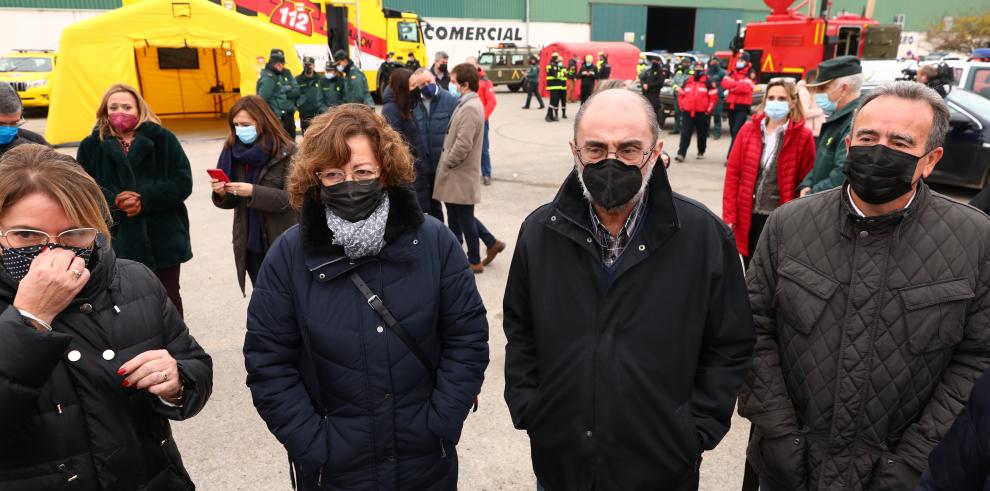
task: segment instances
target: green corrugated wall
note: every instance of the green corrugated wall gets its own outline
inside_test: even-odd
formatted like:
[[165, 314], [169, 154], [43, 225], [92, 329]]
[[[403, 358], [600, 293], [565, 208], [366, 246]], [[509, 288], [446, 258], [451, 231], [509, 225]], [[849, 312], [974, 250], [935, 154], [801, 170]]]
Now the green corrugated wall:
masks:
[[[696, 13], [693, 48], [704, 53], [711, 54], [717, 51], [727, 50], [729, 43], [736, 33], [736, 20], [741, 19], [744, 23], [764, 19], [766, 14], [762, 12], [733, 9], [698, 9]], [[715, 34], [714, 44], [710, 48], [705, 42], [705, 35], [709, 33]]]
[[121, 0], [0, 0], [0, 8], [26, 8], [49, 9], [61, 9], [86, 10], [90, 9], [99, 10], [107, 10], [117, 8], [121, 6]]
[[591, 13], [591, 41], [624, 41], [624, 32], [635, 32], [635, 45], [644, 50], [647, 19], [647, 6], [627, 5], [594, 4]]
[[475, 0], [383, 0], [383, 7], [413, 12], [426, 17], [436, 17], [482, 19], [508, 19], [523, 20], [525, 16], [525, 0], [489, 0], [485, 1]]
[[531, 0], [530, 12], [532, 21], [537, 22], [563, 22], [586, 23], [590, 22], [591, 10], [589, 0]]

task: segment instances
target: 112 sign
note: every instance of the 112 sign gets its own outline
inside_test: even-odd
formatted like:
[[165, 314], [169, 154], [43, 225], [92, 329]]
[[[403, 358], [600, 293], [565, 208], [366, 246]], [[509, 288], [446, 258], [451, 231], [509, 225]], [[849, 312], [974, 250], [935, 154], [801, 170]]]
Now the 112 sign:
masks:
[[272, 11], [269, 19], [272, 23], [311, 37], [313, 30], [312, 21], [312, 17], [309, 10], [297, 11], [293, 2], [285, 1], [279, 7]]

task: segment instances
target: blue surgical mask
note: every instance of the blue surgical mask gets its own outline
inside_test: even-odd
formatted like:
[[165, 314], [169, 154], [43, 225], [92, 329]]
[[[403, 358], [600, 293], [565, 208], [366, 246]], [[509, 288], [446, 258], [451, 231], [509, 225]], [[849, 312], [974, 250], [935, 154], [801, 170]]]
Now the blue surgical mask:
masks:
[[452, 94], [455, 98], [459, 98], [460, 96], [459, 88], [456, 84], [452, 83], [451, 82], [448, 86], [448, 92]]
[[422, 87], [421, 94], [423, 98], [431, 98], [437, 95], [438, 91], [438, 86], [435, 82]]
[[784, 119], [790, 112], [790, 108], [788, 103], [783, 101], [768, 101], [764, 108], [764, 113], [771, 119], [777, 121]]
[[257, 138], [257, 129], [255, 125], [249, 126], [235, 126], [235, 133], [239, 140], [243, 143], [247, 145], [251, 145]]
[[736, 63], [736, 68], [740, 70], [744, 68], [746, 65], [746, 63], [741, 61], [737, 62]]
[[0, 145], [5, 145], [10, 143], [18, 134], [19, 128], [15, 126], [0, 126]]
[[826, 116], [830, 116], [837, 108], [837, 103], [830, 100], [827, 93], [817, 93], [815, 96], [815, 104], [825, 112]]

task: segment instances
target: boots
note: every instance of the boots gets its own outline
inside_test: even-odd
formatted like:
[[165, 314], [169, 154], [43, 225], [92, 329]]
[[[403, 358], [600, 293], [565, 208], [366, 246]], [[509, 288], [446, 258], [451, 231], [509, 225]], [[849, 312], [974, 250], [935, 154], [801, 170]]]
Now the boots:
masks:
[[562, 119], [567, 119], [566, 112], [566, 107], [562, 107], [564, 108], [561, 108]]
[[553, 114], [553, 109], [548, 107], [547, 109], [547, 113], [545, 117], [545, 121], [547, 122], [551, 122], [555, 121]]
[[554, 109], [553, 112], [553, 121], [559, 121], [560, 118], [558, 116], [558, 109]]

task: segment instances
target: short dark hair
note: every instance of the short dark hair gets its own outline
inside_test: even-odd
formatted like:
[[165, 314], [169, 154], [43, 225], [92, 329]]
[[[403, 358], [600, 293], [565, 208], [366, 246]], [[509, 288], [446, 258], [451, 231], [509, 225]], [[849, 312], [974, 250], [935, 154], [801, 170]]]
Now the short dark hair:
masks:
[[467, 63], [463, 63], [454, 67], [451, 74], [456, 77], [458, 84], [467, 83], [470, 90], [476, 92], [479, 90], [479, 81], [480, 79], [478, 70], [474, 65]]

